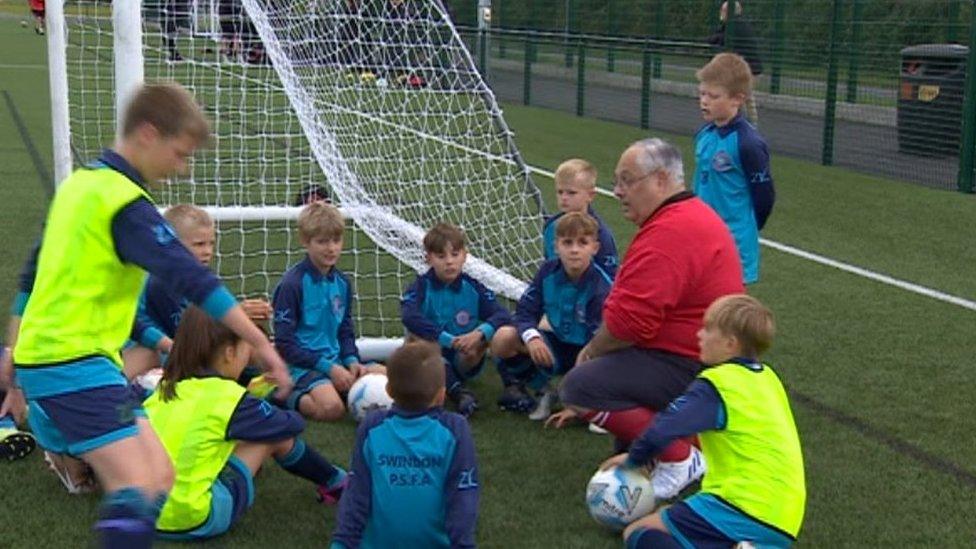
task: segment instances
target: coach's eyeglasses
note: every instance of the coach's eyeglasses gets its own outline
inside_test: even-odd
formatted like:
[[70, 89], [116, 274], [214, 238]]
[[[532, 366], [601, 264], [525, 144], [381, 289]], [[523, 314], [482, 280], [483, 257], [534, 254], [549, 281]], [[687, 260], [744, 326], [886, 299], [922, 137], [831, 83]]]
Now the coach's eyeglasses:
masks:
[[625, 188], [629, 188], [641, 181], [656, 174], [658, 171], [652, 171], [636, 178], [630, 179], [623, 179], [614, 177], [612, 181], [614, 189], [618, 186]]

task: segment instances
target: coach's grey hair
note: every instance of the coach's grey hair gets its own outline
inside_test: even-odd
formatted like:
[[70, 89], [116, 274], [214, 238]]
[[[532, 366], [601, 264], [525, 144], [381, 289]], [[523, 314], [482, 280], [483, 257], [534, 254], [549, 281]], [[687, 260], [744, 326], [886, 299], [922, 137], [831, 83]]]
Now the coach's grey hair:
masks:
[[683, 163], [680, 151], [668, 142], [658, 138], [649, 138], [634, 142], [630, 147], [638, 150], [637, 163], [646, 174], [662, 171], [666, 172], [673, 182], [684, 185], [684, 178]]

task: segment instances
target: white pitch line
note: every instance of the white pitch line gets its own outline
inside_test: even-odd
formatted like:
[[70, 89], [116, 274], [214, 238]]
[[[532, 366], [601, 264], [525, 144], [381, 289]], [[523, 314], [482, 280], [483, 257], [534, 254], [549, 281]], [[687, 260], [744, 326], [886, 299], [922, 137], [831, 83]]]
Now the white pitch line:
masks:
[[0, 69], [16, 69], [39, 70], [45, 70], [47, 69], [46, 65], [32, 64], [6, 64], [0, 63]]
[[[970, 300], [949, 294], [930, 288], [826, 257], [781, 243], [767, 239], [761, 238], [760, 243], [769, 248], [859, 276], [943, 302], [959, 306], [976, 312], [976, 301]], [[533, 166], [527, 166], [531, 172], [550, 178], [554, 178], [555, 173]], [[597, 187], [597, 193], [608, 197], [615, 198], [614, 194], [606, 189]]]

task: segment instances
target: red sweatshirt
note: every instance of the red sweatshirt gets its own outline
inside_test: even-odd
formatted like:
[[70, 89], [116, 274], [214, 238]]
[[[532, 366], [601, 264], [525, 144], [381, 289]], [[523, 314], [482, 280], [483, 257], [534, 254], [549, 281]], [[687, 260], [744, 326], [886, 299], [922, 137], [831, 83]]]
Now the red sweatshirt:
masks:
[[733, 238], [725, 224], [709, 206], [689, 193], [680, 193], [667, 201], [644, 222], [630, 245], [604, 306], [603, 319], [609, 331], [615, 338], [631, 342], [638, 347], [662, 350], [698, 360], [699, 351], [696, 334], [701, 327], [704, 311], [716, 299], [725, 295], [745, 292], [741, 265]]

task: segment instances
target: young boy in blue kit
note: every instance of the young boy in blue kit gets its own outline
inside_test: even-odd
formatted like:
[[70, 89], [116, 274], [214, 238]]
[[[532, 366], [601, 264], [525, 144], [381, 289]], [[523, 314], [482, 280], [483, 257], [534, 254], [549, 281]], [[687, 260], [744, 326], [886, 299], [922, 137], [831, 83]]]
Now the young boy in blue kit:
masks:
[[775, 328], [772, 313], [756, 299], [740, 293], [719, 298], [707, 310], [698, 336], [701, 361], [707, 365], [683, 395], [673, 401], [631, 447], [629, 452], [607, 460], [601, 468], [617, 465], [639, 469], [647, 465], [675, 439], [697, 434], [708, 469], [698, 493], [629, 525], [623, 534], [628, 548], [731, 547], [745, 541], [756, 547], [789, 547], [797, 538], [805, 511], [806, 491], [801, 445], [785, 389], [777, 374], [759, 358], [772, 344]]
[[[134, 379], [149, 369], [162, 365], [166, 354], [170, 352], [173, 338], [183, 312], [189, 304], [186, 299], [174, 294], [159, 277], [149, 276], [140, 298], [136, 321], [132, 336], [139, 345], [127, 348], [123, 353], [125, 365], [124, 372], [129, 379]], [[205, 210], [190, 204], [178, 204], [168, 208], [162, 215], [175, 231], [180, 241], [200, 263], [209, 267], [215, 252], [216, 234], [214, 221]], [[262, 299], [244, 299], [241, 305], [248, 317], [259, 326], [270, 319], [272, 311], [269, 303]]]
[[556, 241], [556, 225], [563, 215], [572, 212], [578, 212], [590, 215], [598, 223], [598, 248], [594, 258], [595, 262], [613, 278], [619, 265], [617, 250], [613, 234], [591, 206], [596, 194], [597, 170], [591, 163], [585, 160], [573, 158], [563, 162], [558, 166], [554, 177], [557, 202], [559, 213], [547, 218], [543, 230], [544, 260], [552, 260], [557, 258]]
[[767, 145], [757, 129], [750, 124], [739, 110], [752, 93], [752, 75], [748, 64], [742, 57], [727, 52], [716, 56], [695, 74], [699, 81], [699, 99], [702, 115], [706, 123], [695, 135], [696, 168], [693, 191], [719, 214], [734, 236], [742, 264], [745, 284], [758, 282], [760, 257], [759, 234], [773, 209], [775, 194]]
[[[555, 394], [549, 383], [551, 377], [565, 374], [574, 366], [580, 350], [589, 342], [602, 319], [603, 304], [610, 291], [612, 279], [594, 259], [598, 246], [598, 222], [586, 213], [570, 212], [561, 216], [556, 226], [555, 243], [558, 258], [545, 262], [519, 300], [514, 317], [514, 327], [508, 326], [499, 329], [492, 343], [492, 354], [499, 359], [499, 370], [505, 388], [498, 402], [503, 409], [529, 413], [531, 420], [545, 420], [550, 416]], [[537, 404], [527, 391], [526, 385], [541, 393]], [[548, 319], [548, 326], [539, 326], [543, 315]]]
[[305, 258], [286, 272], [273, 294], [275, 346], [289, 366], [295, 387], [287, 401], [276, 403], [284, 407], [300, 411], [305, 417], [319, 421], [338, 421], [344, 416], [345, 407], [341, 394], [346, 393], [357, 378], [366, 373], [384, 373], [385, 369], [379, 365], [364, 366], [360, 362], [352, 313], [354, 290], [348, 277], [336, 265], [342, 253], [345, 221], [336, 206], [320, 201], [312, 201], [301, 211], [297, 223], [300, 240], [307, 253]]
[[394, 352], [388, 362], [388, 392], [395, 402], [392, 410], [371, 412], [359, 426], [346, 488], [340, 503], [338, 519], [331, 545], [332, 549], [431, 548], [474, 548], [479, 499], [478, 468], [474, 444], [467, 421], [460, 415], [443, 410], [441, 406], [445, 397], [445, 372], [437, 345], [419, 340], [408, 343]]
[[480, 373], [488, 346], [500, 327], [510, 322], [510, 313], [496, 301], [495, 294], [474, 278], [462, 271], [467, 256], [465, 235], [458, 227], [441, 222], [425, 234], [423, 242], [427, 263], [432, 267], [416, 279], [406, 291], [401, 301], [401, 317], [410, 337], [438, 343], [441, 347], [446, 369], [447, 393], [459, 413], [468, 418], [478, 407], [474, 394], [464, 388], [464, 382]]

